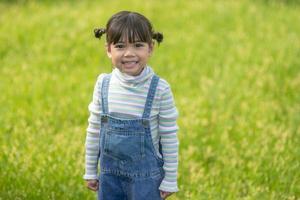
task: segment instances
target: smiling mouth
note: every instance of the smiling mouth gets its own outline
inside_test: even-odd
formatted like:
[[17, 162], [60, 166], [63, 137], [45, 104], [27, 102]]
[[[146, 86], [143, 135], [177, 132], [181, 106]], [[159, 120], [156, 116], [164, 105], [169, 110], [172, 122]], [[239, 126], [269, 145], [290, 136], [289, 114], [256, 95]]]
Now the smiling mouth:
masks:
[[137, 61], [123, 61], [122, 64], [130, 64], [128, 65], [133, 64], [137, 64], [139, 62]]

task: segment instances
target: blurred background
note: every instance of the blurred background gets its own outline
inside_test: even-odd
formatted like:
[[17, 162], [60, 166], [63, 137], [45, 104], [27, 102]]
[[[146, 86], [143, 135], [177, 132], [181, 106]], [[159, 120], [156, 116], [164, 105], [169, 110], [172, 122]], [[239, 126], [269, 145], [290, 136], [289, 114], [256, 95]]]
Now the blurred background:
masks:
[[92, 98], [93, 87], [99, 74], [104, 72], [108, 73], [113, 69], [104, 50], [105, 41], [94, 38], [92, 29], [104, 26], [111, 15], [121, 10], [139, 11], [151, 20], [156, 31], [164, 32], [164, 42], [156, 48], [149, 64], [153, 67], [157, 74], [167, 80], [171, 85], [180, 115], [178, 122], [180, 129], [178, 133], [180, 144], [179, 176], [178, 181], [180, 192], [169, 198], [170, 200], [195, 199], [286, 199], [291, 200], [300, 199], [300, 6], [300, 1], [278, 0], [246, 0], [212, 1], [208, 0], [196, 1], [155, 0], [101, 1], [17, 1], [1, 0], [0, 5], [0, 184], [0, 199], [95, 199], [95, 193], [88, 191], [82, 178], [84, 171], [84, 147], [88, 115], [88, 105]]

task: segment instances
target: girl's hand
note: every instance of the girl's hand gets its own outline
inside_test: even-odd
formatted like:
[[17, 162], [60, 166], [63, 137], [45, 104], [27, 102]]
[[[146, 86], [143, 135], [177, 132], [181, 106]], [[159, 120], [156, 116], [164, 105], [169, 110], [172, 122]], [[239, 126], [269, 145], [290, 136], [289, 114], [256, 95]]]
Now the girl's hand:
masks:
[[86, 184], [87, 188], [93, 191], [97, 191], [99, 186], [99, 184], [98, 180], [86, 180]]
[[174, 193], [172, 192], [160, 191], [160, 195], [162, 199], [165, 199]]

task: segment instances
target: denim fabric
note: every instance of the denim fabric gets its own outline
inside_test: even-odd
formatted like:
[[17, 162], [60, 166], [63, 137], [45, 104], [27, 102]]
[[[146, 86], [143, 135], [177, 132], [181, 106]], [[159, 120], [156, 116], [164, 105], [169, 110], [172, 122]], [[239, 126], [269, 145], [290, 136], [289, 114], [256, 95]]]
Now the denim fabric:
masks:
[[[114, 113], [109, 113], [108, 106], [108, 90], [111, 73], [103, 78], [101, 93], [102, 108], [100, 137], [100, 172], [99, 181], [98, 200], [161, 200], [159, 189], [160, 184], [164, 176], [163, 165], [163, 160], [157, 156], [153, 143], [151, 135], [150, 122], [150, 114], [155, 93], [159, 78], [155, 74], [152, 79], [148, 93], [142, 118], [132, 119], [123, 118]], [[161, 144], [158, 150], [161, 152]]]

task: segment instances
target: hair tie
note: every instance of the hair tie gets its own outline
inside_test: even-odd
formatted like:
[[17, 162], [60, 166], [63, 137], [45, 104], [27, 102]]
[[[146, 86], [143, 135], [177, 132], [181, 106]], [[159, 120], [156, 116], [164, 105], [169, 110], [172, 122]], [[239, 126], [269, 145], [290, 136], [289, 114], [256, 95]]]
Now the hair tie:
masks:
[[155, 32], [154, 34], [153, 32], [153, 39], [154, 39], [159, 43], [161, 43], [163, 40], [163, 34], [159, 32]]
[[106, 31], [104, 28], [96, 28], [95, 27], [94, 32], [95, 37], [100, 39], [103, 34], [107, 32]]

